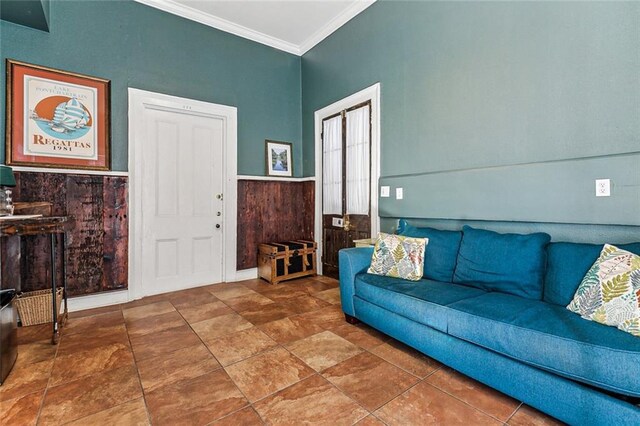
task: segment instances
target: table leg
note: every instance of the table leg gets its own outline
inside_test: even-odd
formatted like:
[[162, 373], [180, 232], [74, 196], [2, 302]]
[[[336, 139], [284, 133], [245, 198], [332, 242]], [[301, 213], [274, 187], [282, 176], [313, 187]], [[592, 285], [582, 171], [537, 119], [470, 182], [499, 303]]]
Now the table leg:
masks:
[[64, 310], [64, 314], [62, 319], [61, 326], [65, 325], [68, 318], [68, 306], [67, 283], [67, 270], [66, 247], [66, 233], [61, 233], [61, 244], [62, 257], [63, 287]]
[[53, 319], [53, 329], [52, 344], [57, 344], [59, 339], [58, 321], [57, 314], [56, 279], [57, 272], [56, 267], [56, 250], [55, 246], [56, 234], [50, 234], [51, 252], [51, 277], [52, 295]]

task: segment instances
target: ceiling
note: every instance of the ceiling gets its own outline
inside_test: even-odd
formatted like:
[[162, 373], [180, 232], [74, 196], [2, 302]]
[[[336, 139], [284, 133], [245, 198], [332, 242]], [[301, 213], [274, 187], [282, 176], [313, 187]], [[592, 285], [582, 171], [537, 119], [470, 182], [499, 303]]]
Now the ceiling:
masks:
[[302, 55], [325, 38], [376, 1], [373, 0], [199, 0], [135, 0], [141, 3], [263, 44], [298, 55]]

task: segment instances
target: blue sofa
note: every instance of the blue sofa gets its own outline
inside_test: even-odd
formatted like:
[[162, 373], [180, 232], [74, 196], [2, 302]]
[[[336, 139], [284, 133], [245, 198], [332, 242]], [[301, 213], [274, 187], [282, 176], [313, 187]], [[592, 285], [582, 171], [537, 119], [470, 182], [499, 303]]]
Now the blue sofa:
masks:
[[[347, 321], [352, 323], [361, 321], [403, 342], [429, 356], [483, 383], [570, 424], [582, 425], [623, 424], [640, 425], [640, 339], [617, 329], [586, 320], [566, 309], [583, 277], [599, 255], [602, 245], [557, 242], [551, 243], [547, 234], [500, 234], [466, 227], [460, 232], [413, 227], [402, 220], [399, 233], [403, 235], [429, 238], [425, 256], [424, 277], [418, 282], [368, 274], [373, 247], [342, 249], [339, 254], [341, 302]], [[618, 246], [640, 255], [640, 242]]]

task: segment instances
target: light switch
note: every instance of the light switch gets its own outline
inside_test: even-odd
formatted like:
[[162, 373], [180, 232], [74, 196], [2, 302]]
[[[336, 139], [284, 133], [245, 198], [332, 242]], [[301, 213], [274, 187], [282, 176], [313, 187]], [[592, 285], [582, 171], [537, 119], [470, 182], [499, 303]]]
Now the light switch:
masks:
[[335, 227], [342, 227], [344, 226], [342, 218], [334, 218], [336, 217], [332, 218], [332, 225]]
[[610, 179], [597, 179], [595, 180], [596, 190], [596, 197], [609, 197], [611, 194], [611, 184]]
[[388, 186], [381, 186], [380, 191], [380, 196], [383, 197], [389, 197], [390, 195], [390, 187]]
[[396, 199], [399, 200], [403, 199], [403, 188], [396, 188]]

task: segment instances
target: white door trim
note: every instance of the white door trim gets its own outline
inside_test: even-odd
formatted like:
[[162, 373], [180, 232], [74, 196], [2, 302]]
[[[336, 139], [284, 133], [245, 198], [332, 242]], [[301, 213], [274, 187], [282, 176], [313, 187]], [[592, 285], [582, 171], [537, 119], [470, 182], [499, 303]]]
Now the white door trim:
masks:
[[145, 108], [160, 109], [181, 112], [192, 115], [214, 116], [223, 119], [226, 123], [226, 143], [223, 149], [225, 159], [224, 182], [223, 249], [224, 257], [222, 275], [223, 281], [235, 281], [236, 269], [237, 186], [237, 108], [141, 90], [129, 87], [128, 117], [129, 121], [128, 137], [129, 175], [129, 291], [129, 301], [144, 297], [142, 286], [142, 224], [144, 219], [141, 192], [143, 152], [139, 141], [143, 130], [141, 117]]
[[321, 260], [323, 251], [322, 240], [322, 164], [320, 160], [322, 156], [322, 118], [334, 114], [357, 104], [371, 100], [371, 118], [372, 122], [371, 155], [371, 232], [373, 237], [379, 233], [380, 223], [378, 212], [378, 200], [377, 191], [380, 174], [380, 122], [381, 118], [380, 111], [380, 82], [371, 86], [323, 108], [314, 112], [315, 159], [315, 234], [318, 241], [318, 273], [322, 274], [322, 264]]

